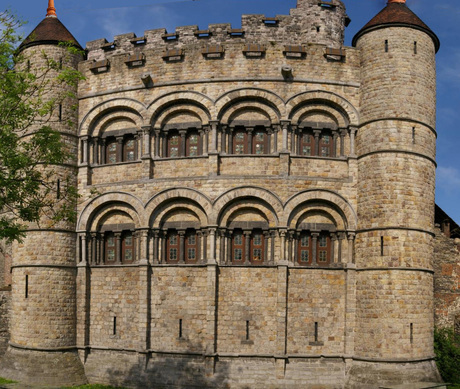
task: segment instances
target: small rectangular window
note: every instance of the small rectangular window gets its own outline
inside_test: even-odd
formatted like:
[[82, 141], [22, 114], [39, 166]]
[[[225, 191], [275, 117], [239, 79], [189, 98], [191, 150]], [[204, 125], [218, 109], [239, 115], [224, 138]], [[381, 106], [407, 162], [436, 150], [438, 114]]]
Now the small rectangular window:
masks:
[[416, 130], [414, 126], [412, 129], [412, 143], [415, 144], [415, 140]]
[[418, 42], [414, 41], [414, 54], [417, 54], [417, 43]]
[[385, 237], [381, 236], [380, 245], [381, 246], [380, 249], [380, 255], [383, 256], [384, 256], [384, 238]]
[[413, 344], [413, 323], [410, 323], [410, 343]]
[[179, 319], [179, 339], [183, 339], [183, 329], [182, 325], [183, 325], [182, 319]]
[[114, 317], [113, 320], [113, 335], [116, 335], [117, 333], [117, 317]]
[[315, 342], [318, 342], [318, 322], [315, 322], [314, 332], [314, 336]]
[[59, 117], [59, 121], [62, 121], [62, 104], [59, 104], [58, 111], [59, 109], [58, 113]]
[[249, 340], [250, 336], [249, 331], [249, 320], [247, 320], [246, 323], [246, 340]]
[[26, 275], [25, 282], [25, 296], [26, 300], [28, 297], [28, 293], [29, 281], [29, 277], [30, 276]]
[[389, 47], [388, 40], [385, 40], [385, 52], [388, 52], [389, 51]]

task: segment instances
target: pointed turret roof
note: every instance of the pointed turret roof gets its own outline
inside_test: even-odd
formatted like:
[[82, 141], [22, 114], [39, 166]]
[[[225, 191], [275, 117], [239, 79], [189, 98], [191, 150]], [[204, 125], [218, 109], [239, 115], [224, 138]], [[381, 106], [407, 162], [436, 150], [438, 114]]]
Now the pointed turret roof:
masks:
[[389, 27], [407, 27], [417, 29], [425, 32], [431, 37], [435, 45], [436, 52], [439, 50], [440, 42], [438, 38], [434, 32], [413, 12], [405, 4], [406, 0], [389, 0], [386, 7], [380, 12], [359, 31], [353, 38], [352, 45], [355, 46], [360, 37], [369, 32], [378, 29]]
[[72, 44], [78, 48], [82, 49], [79, 43], [74, 37], [60, 21], [57, 17], [54, 5], [54, 0], [49, 0], [46, 17], [38, 25], [19, 46], [19, 50], [22, 50], [28, 47], [37, 45], [48, 44], [57, 44], [60, 42], [67, 42]]

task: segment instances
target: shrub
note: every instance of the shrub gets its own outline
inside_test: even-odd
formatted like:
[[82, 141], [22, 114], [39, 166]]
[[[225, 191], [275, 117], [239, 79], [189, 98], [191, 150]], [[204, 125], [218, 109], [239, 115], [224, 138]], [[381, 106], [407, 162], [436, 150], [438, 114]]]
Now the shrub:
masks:
[[434, 346], [436, 357], [436, 362], [440, 373], [443, 379], [447, 382], [455, 384], [460, 384], [460, 335], [455, 333], [452, 329], [445, 328], [441, 329], [436, 329], [434, 336]]

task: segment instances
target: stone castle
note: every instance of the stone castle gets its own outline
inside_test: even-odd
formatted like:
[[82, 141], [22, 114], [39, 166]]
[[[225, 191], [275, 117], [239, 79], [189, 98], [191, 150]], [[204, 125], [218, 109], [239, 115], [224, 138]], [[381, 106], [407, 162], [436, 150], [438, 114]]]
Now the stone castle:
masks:
[[[393, 0], [353, 38], [353, 47], [344, 47], [344, 31], [350, 20], [342, 0], [299, 0], [288, 16], [243, 15], [241, 29], [217, 23], [202, 31], [196, 26], [179, 27], [172, 34], [163, 29], [146, 31], [142, 38], [130, 33], [87, 43], [85, 56], [65, 57], [61, 41], [81, 46], [57, 18], [52, 0], [46, 17], [19, 48], [38, 67], [40, 51], [77, 69], [86, 77], [78, 86], [78, 100], [60, 107], [56, 128], [76, 155], [75, 161], [60, 168], [61, 178], [74, 175], [80, 198], [77, 223], [49, 229], [31, 227], [24, 243], [12, 245], [9, 345], [0, 367], [0, 376], [57, 386], [91, 382], [142, 388], [368, 388], [420, 381], [441, 381], [434, 362], [433, 340], [434, 316], [434, 249], [437, 230], [434, 225], [436, 72], [434, 59], [440, 44], [435, 34], [400, 0]], [[77, 103], [78, 115], [74, 118], [70, 105]], [[446, 237], [443, 243], [450, 251], [452, 244]]]

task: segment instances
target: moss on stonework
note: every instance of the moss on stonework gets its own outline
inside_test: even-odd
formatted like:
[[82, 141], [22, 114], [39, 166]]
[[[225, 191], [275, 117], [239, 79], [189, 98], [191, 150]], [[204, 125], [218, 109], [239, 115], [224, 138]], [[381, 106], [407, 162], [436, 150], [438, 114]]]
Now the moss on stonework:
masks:
[[4, 378], [0, 377], [0, 384], [9, 384], [16, 383], [16, 381], [9, 380]]
[[60, 388], [63, 389], [125, 389], [127, 388], [109, 386], [97, 384], [87, 384], [89, 385], [85, 385], [74, 387]]

